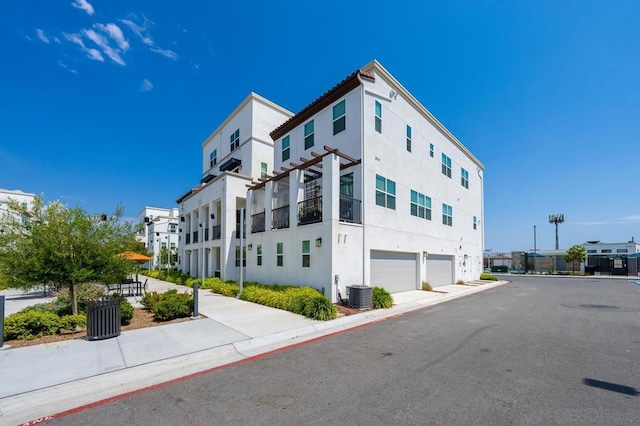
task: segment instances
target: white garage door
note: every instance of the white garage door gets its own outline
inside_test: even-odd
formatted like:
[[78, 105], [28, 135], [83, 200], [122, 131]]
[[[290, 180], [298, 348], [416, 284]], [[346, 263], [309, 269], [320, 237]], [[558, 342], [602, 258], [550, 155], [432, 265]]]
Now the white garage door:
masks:
[[451, 256], [435, 255], [429, 254], [426, 261], [426, 281], [433, 287], [453, 284], [453, 257]]
[[382, 287], [391, 293], [417, 289], [417, 283], [416, 255], [411, 253], [390, 252], [382, 251], [371, 251], [370, 270], [370, 277], [372, 286], [377, 286]]

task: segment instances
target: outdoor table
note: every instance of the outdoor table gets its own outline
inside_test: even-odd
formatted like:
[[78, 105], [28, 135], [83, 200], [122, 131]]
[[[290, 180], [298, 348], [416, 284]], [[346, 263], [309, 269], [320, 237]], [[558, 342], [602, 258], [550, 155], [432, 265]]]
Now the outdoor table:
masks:
[[140, 281], [135, 281], [133, 282], [127, 282], [112, 284], [107, 285], [107, 293], [116, 291], [120, 294], [124, 296], [124, 291], [126, 290], [128, 296], [132, 296], [134, 295], [139, 296], [143, 294], [143, 283]]

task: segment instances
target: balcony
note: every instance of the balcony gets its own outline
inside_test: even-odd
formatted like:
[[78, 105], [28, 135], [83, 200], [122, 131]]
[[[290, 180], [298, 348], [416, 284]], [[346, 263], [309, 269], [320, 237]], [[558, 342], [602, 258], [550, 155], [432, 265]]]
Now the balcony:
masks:
[[355, 223], [361, 223], [361, 201], [359, 200], [344, 196], [340, 195], [339, 215], [340, 213], [339, 220], [341, 221]]
[[302, 225], [321, 222], [322, 220], [322, 197], [315, 197], [298, 203], [298, 225]]
[[197, 243], [198, 241], [198, 231], [193, 231], [193, 243]]
[[209, 241], [209, 229], [208, 227], [204, 229], [204, 241]]
[[186, 233], [185, 236], [185, 244], [189, 244], [191, 243], [190, 239], [191, 235], [188, 233]]
[[251, 216], [251, 233], [264, 232], [265, 230], [265, 213], [263, 210], [263, 212], [255, 214]]
[[272, 210], [272, 229], [289, 228], [289, 205]]
[[[241, 238], [241, 231], [242, 231], [239, 223], [237, 224], [236, 225], [236, 230], [235, 234], [237, 239]], [[245, 235], [243, 231], [242, 234], [243, 232], [242, 238], [246, 238], [246, 233]]]
[[214, 225], [212, 228], [212, 240], [217, 240], [221, 239], [221, 225]]

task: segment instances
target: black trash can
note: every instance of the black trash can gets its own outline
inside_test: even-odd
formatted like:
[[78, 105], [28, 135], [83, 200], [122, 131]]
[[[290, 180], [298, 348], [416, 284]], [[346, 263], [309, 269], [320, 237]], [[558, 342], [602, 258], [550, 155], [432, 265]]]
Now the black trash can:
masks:
[[107, 296], [105, 297], [86, 301], [87, 311], [87, 339], [91, 341], [96, 340], [101, 340], [118, 336], [121, 332], [121, 321], [120, 304], [123, 297], [117, 296]]
[[349, 295], [349, 306], [353, 308], [360, 309], [369, 309], [372, 305], [372, 287], [363, 285], [353, 285], [347, 287]]

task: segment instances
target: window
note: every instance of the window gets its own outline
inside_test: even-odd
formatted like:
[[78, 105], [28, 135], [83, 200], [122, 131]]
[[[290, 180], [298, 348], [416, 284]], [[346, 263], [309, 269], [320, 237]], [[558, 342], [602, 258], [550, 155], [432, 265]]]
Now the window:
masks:
[[314, 122], [312, 119], [311, 121], [305, 124], [304, 127], [304, 144], [305, 150], [310, 148], [314, 146]]
[[597, 250], [591, 249], [593, 250], [587, 250], [587, 253], [597, 253]]
[[333, 108], [333, 136], [345, 130], [346, 126], [346, 117], [345, 100], [343, 100], [337, 104]]
[[230, 151], [234, 151], [235, 149], [239, 147], [239, 129], [237, 129], [234, 133], [230, 135]]
[[473, 229], [476, 230], [477, 228], [477, 217], [475, 216], [473, 216]]
[[302, 267], [310, 267], [310, 240], [303, 240], [302, 243]]
[[262, 266], [262, 245], [257, 245], [257, 266]]
[[[235, 252], [235, 266], [238, 267], [240, 266], [240, 247], [236, 245]], [[242, 247], [242, 266], [246, 268], [246, 248]]]
[[452, 226], [452, 206], [443, 203], [442, 206], [442, 220], [443, 224], [448, 226]]
[[283, 265], [284, 256], [283, 251], [283, 243], [277, 243], [277, 265], [278, 267], [282, 267]]
[[434, 145], [432, 144], [430, 144], [430, 157], [432, 157], [433, 159], [434, 155]]
[[418, 191], [411, 190], [411, 202], [410, 207], [411, 215], [425, 219], [431, 220], [431, 198], [423, 194], [416, 192]]
[[162, 249], [166, 249], [167, 248], [167, 244], [166, 242], [162, 242], [161, 245]]
[[340, 195], [343, 196], [352, 198], [354, 196], [353, 173], [348, 173], [340, 177]]
[[176, 229], [177, 225], [175, 224], [169, 224], [169, 232], [174, 233], [176, 232]]
[[603, 249], [602, 248], [601, 253], [612, 253], [612, 250], [610, 249]]
[[172, 251], [175, 250], [176, 246], [176, 243], [172, 242], [170, 243], [170, 247]]
[[407, 125], [406, 128], [406, 148], [408, 152], [411, 152], [411, 147], [412, 131], [411, 126]]
[[628, 249], [617, 249], [617, 253], [628, 253]]
[[396, 189], [396, 185], [394, 181], [385, 178], [379, 175], [376, 175], [376, 204], [391, 209], [395, 210], [396, 199], [395, 195]]
[[461, 185], [466, 188], [468, 189], [469, 187], [469, 175], [468, 171], [463, 168], [461, 168]]
[[282, 139], [282, 160], [283, 162], [289, 160], [290, 156], [290, 136], [287, 136]]
[[267, 175], [267, 163], [261, 162], [261, 177], [262, 179], [266, 179]]
[[382, 121], [382, 105], [376, 99], [375, 104], [375, 128], [376, 132], [381, 133]]
[[210, 153], [210, 167], [214, 167], [217, 163], [217, 148], [216, 150], [212, 150], [214, 151]]
[[451, 158], [450, 158], [443, 153], [442, 154], [442, 174], [446, 175], [447, 177], [451, 178]]

